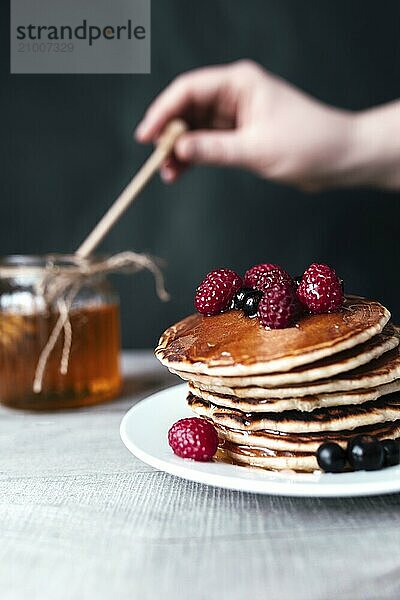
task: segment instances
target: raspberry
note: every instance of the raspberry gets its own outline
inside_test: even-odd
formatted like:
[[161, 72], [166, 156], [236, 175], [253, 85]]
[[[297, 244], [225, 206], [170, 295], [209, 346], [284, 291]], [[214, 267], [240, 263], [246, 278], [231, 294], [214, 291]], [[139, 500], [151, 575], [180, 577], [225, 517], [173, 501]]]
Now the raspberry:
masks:
[[199, 461], [206, 461], [210, 460], [217, 450], [218, 444], [218, 435], [213, 425], [200, 418], [194, 417], [179, 420], [171, 427], [168, 433], [168, 441], [175, 454], [183, 458], [187, 458]]
[[287, 327], [291, 325], [300, 312], [300, 306], [296, 296], [294, 286], [292, 282], [273, 283], [269, 288], [265, 290], [258, 307], [258, 316], [262, 325], [274, 329], [278, 329]]
[[260, 264], [253, 267], [246, 271], [243, 282], [245, 287], [251, 287], [263, 291], [275, 283], [292, 281], [289, 275], [281, 266], [273, 264]]
[[343, 305], [344, 297], [341, 281], [334, 270], [328, 265], [313, 263], [303, 274], [301, 281], [297, 290], [297, 296], [301, 303], [312, 313], [316, 314], [330, 312], [338, 309]]
[[194, 302], [195, 307], [198, 312], [205, 315], [215, 315], [231, 307], [235, 294], [242, 286], [242, 280], [235, 272], [229, 269], [219, 269], [209, 273], [197, 289]]

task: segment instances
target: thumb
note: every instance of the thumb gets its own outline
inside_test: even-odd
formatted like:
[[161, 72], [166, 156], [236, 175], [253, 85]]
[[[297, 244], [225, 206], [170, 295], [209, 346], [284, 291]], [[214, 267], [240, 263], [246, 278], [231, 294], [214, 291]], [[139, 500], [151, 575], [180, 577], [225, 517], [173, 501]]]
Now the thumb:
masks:
[[186, 133], [177, 140], [174, 150], [176, 157], [183, 162], [214, 164], [219, 165], [237, 165], [240, 161], [239, 150], [241, 146], [238, 143], [238, 134], [234, 131], [202, 131], [201, 130]]

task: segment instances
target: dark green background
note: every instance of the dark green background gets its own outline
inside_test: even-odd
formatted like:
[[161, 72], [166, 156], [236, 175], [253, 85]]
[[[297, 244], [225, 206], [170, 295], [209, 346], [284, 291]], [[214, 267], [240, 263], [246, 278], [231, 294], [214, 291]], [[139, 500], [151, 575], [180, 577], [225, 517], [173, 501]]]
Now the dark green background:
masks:
[[[400, 8], [399, 1], [325, 0], [308, 1], [288, 0], [203, 0], [199, 2], [152, 0], [152, 75], [123, 76], [33, 76], [9, 74], [9, 19], [7, 2], [1, 2], [0, 153], [1, 166], [0, 253], [72, 252], [150, 152], [149, 148], [137, 146], [131, 134], [149, 102], [176, 74], [194, 67], [250, 57], [324, 101], [355, 111], [400, 97], [399, 40]], [[258, 261], [279, 262], [295, 274], [313, 260], [331, 262], [345, 279], [347, 289], [382, 299], [399, 318], [399, 195], [368, 190], [332, 191], [311, 195], [269, 183], [244, 172], [198, 167], [188, 172], [178, 184], [168, 187], [155, 179], [103, 244], [102, 250], [113, 252], [130, 249], [154, 254], [166, 260], [165, 276], [173, 301], [162, 305], [156, 297], [150, 274], [115, 278], [122, 297], [123, 341], [126, 347], [154, 346], [160, 332], [169, 324], [191, 311], [194, 288], [207, 270], [223, 265], [242, 271]]]

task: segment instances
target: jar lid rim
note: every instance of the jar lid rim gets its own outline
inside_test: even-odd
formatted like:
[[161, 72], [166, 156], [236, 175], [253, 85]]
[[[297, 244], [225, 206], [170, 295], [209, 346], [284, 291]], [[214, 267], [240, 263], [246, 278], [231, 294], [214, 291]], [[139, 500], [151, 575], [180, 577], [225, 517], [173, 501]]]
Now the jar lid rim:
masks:
[[0, 277], [8, 277], [25, 274], [28, 275], [40, 274], [46, 271], [65, 272], [79, 271], [84, 266], [94, 265], [107, 259], [108, 255], [102, 255], [98, 254], [83, 258], [75, 254], [70, 254], [55, 253], [39, 255], [16, 254], [0, 256]]

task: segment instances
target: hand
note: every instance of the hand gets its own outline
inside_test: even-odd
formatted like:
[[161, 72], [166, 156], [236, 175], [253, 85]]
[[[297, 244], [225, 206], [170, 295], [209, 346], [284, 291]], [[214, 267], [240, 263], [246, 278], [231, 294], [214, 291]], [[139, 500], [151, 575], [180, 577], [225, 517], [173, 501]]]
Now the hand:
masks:
[[253, 62], [245, 60], [222, 66], [208, 67], [186, 73], [174, 80], [152, 103], [135, 133], [139, 142], [155, 142], [162, 129], [172, 117], [183, 117], [192, 129], [178, 139], [174, 149], [174, 155], [162, 166], [161, 175], [165, 181], [173, 182], [189, 164], [202, 163], [247, 168], [268, 179], [289, 183], [311, 190], [335, 184], [351, 183], [352, 175], [355, 118], [353, 113], [332, 108], [315, 100], [276, 76], [272, 75]]

